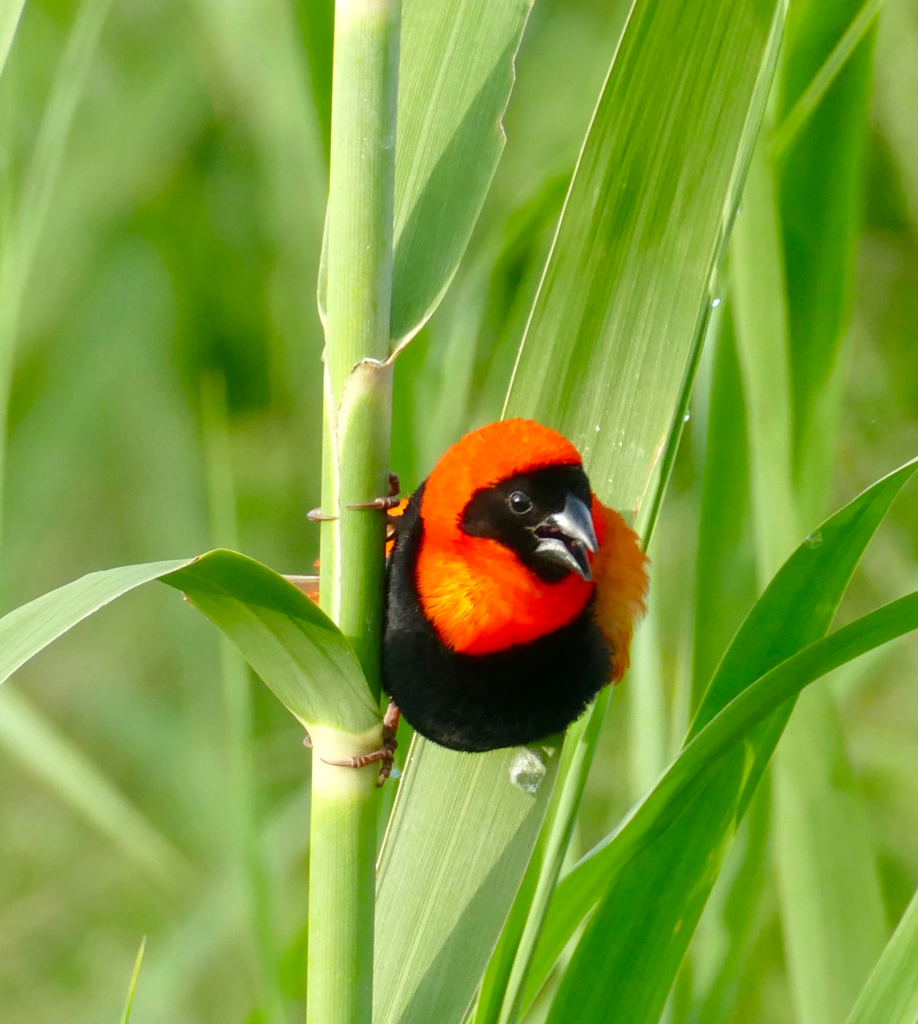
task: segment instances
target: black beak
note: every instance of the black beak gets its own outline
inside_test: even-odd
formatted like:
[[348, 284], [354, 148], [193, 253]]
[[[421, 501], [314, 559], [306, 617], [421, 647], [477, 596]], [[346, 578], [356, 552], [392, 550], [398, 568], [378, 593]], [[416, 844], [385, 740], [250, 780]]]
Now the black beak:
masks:
[[538, 556], [561, 565], [577, 574], [587, 581], [591, 581], [591, 571], [587, 552], [596, 553], [598, 546], [590, 510], [584, 502], [572, 494], [567, 494], [564, 510], [547, 516], [536, 528], [535, 534], [539, 541], [535, 551]]

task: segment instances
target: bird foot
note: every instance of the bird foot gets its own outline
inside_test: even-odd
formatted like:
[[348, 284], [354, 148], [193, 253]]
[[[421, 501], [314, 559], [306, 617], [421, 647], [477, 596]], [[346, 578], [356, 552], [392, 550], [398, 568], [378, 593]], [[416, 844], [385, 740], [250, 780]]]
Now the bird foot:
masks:
[[[361, 768], [377, 762], [381, 762], [378, 782], [378, 786], [382, 787], [391, 774], [394, 758], [394, 753], [398, 745], [396, 737], [400, 715], [398, 707], [390, 700], [383, 722], [383, 742], [380, 748], [365, 754], [342, 760], [329, 760], [322, 758], [323, 762], [330, 765], [344, 767]], [[308, 735], [303, 744], [311, 748], [312, 742]]]
[[353, 510], [379, 510], [387, 512], [397, 507], [401, 503], [398, 497], [400, 490], [400, 482], [397, 474], [390, 471], [389, 476], [389, 491], [388, 495], [376, 498], [368, 502], [355, 503], [346, 505], [346, 508]]
[[[398, 496], [400, 489], [400, 482], [397, 474], [390, 471], [389, 476], [389, 495], [378, 497], [368, 502], [352, 503], [345, 506], [348, 510], [378, 510], [387, 512], [399, 506], [400, 500]], [[318, 507], [307, 512], [306, 518], [311, 522], [335, 521], [339, 518], [334, 515], [325, 513]]]

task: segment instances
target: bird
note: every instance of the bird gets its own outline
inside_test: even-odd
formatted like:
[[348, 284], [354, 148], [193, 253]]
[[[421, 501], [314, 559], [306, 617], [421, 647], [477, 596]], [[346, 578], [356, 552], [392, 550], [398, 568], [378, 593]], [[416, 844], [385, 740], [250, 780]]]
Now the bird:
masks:
[[466, 434], [443, 454], [428, 477], [392, 516], [394, 539], [387, 562], [385, 624], [382, 645], [382, 684], [391, 701], [386, 720], [389, 761], [399, 712], [418, 733], [444, 748], [473, 753], [532, 744], [565, 730], [607, 684], [620, 682], [628, 667], [632, 632], [645, 607], [648, 562], [638, 538], [619, 513], [603, 505], [593, 493], [578, 449], [559, 432], [530, 420], [516, 418], [490, 424]]

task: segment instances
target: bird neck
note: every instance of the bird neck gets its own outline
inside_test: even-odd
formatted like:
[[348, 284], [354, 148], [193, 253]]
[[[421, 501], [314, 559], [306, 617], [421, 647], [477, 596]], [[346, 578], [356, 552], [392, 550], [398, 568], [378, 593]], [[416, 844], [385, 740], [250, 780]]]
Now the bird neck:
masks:
[[415, 578], [422, 609], [442, 642], [457, 652], [470, 655], [484, 655], [531, 642], [571, 622], [582, 613], [593, 593], [593, 585], [572, 573], [559, 582], [547, 583], [524, 565], [513, 551], [491, 538], [472, 537], [455, 530], [448, 538], [440, 539], [425, 533], [418, 553]]

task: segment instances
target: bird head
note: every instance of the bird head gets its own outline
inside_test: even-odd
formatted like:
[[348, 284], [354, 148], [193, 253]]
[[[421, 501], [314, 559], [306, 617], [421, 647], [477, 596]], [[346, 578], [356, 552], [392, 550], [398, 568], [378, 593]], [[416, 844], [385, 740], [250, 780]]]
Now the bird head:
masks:
[[597, 553], [598, 543], [590, 509], [591, 501], [589, 482], [581, 466], [562, 465], [536, 468], [477, 491], [463, 511], [460, 529], [470, 536], [492, 538], [514, 551], [521, 561], [547, 583], [556, 583], [572, 571], [586, 581], [592, 581], [589, 555]]
[[592, 560], [603, 540], [604, 519], [595, 515], [595, 501], [577, 449], [559, 433], [529, 420], [515, 419], [494, 423], [466, 435], [443, 455], [425, 483], [420, 506], [423, 534], [416, 580], [424, 609], [445, 642], [456, 649], [478, 654], [529, 640], [571, 620], [581, 612], [593, 593]]

